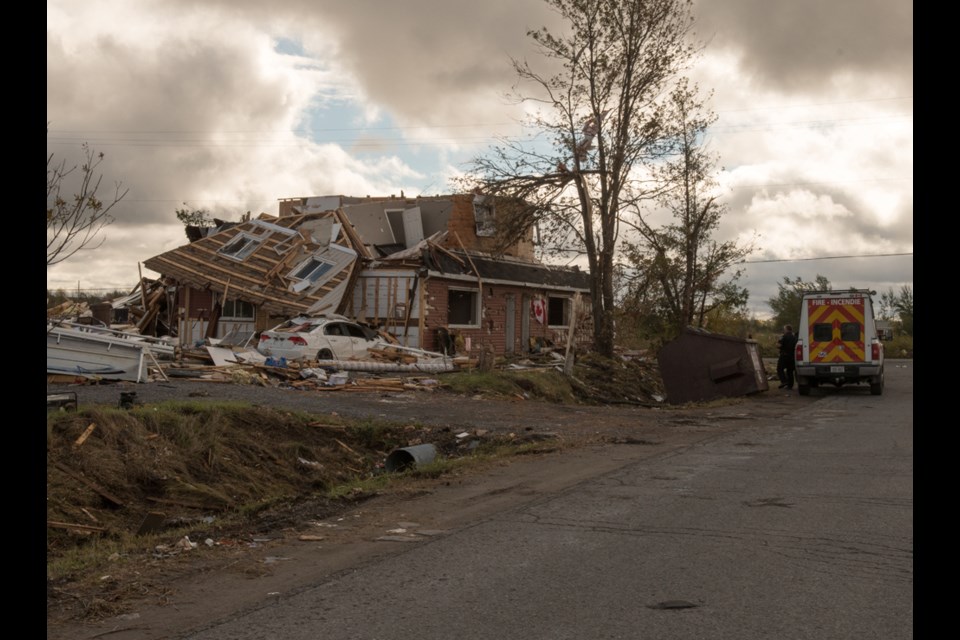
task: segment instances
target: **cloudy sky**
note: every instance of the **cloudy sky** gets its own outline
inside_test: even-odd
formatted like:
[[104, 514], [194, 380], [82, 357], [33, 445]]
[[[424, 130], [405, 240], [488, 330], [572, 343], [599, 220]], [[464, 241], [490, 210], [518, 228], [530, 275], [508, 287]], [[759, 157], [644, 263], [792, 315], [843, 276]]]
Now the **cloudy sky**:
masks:
[[[221, 219], [236, 220], [244, 212], [276, 214], [280, 198], [320, 195], [434, 195], [451, 193], [448, 181], [501, 136], [523, 135], [517, 112], [503, 97], [515, 80], [509, 58], [526, 58], [537, 67], [526, 30], [557, 24], [555, 14], [541, 0], [351, 0], [83, 0], [47, 0], [47, 153], [73, 164], [79, 161], [82, 142], [103, 153], [101, 196], [111, 194], [117, 181], [130, 190], [116, 208], [102, 245], [47, 269], [47, 288], [128, 290], [137, 283], [139, 262], [187, 242], [175, 209], [206, 209]], [[710, 135], [710, 146], [719, 154], [728, 210], [716, 238], [757, 239], [742, 282], [751, 292], [751, 310], [763, 318], [782, 278], [827, 276], [835, 287], [872, 288], [881, 292], [913, 284], [913, 3], [907, 0], [696, 0], [694, 29], [707, 48], [691, 78], [714, 93], [710, 106], [719, 118]]]

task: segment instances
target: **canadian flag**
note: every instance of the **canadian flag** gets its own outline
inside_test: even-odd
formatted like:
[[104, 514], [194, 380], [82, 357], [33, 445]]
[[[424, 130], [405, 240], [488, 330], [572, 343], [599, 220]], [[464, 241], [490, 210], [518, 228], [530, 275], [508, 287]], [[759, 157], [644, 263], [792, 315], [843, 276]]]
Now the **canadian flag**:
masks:
[[534, 315], [537, 321], [542, 325], [545, 321], [546, 309], [546, 305], [544, 299], [540, 298], [536, 298], [531, 302]]

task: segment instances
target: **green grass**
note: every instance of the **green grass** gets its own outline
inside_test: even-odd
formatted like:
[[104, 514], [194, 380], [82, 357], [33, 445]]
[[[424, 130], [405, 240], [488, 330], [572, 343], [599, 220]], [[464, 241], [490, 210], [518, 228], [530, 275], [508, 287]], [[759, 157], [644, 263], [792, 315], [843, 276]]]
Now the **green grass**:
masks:
[[520, 396], [526, 398], [535, 398], [558, 403], [572, 403], [576, 401], [569, 380], [558, 371], [552, 368], [546, 369], [514, 370], [502, 370], [487, 372], [473, 370], [445, 374], [443, 380], [445, 387], [454, 392], [466, 394], [485, 394], [505, 396]]

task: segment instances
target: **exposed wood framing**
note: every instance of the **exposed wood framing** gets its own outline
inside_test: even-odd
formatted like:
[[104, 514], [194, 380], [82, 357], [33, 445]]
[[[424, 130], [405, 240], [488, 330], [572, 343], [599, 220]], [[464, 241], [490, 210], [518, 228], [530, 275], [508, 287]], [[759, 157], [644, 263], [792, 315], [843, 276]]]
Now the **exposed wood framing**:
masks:
[[[443, 253], [449, 257], [454, 260], [464, 268], [467, 264], [458, 256], [454, 254], [442, 246], [433, 242], [428, 242], [428, 246], [433, 249], [437, 250]], [[462, 248], [464, 246], [457, 235], [457, 239]]]
[[354, 249], [362, 258], [373, 259], [374, 257], [364, 243], [362, 239], [357, 233], [352, 224], [340, 208], [333, 212], [337, 220], [341, 225], [343, 232]]
[[472, 269], [477, 278], [478, 286], [480, 290], [481, 305], [482, 305], [483, 293], [482, 279], [478, 270], [472, 260], [469, 253], [464, 246], [458, 234], [454, 230], [454, 235], [459, 245], [466, 255]]
[[192, 327], [192, 323], [190, 319], [190, 293], [191, 289], [189, 286], [185, 288], [184, 301], [184, 313], [182, 319], [184, 331], [186, 335], [186, 344], [193, 344]]
[[415, 294], [416, 296], [418, 282], [418, 278], [414, 277], [412, 284], [407, 293], [407, 302], [405, 311], [405, 315], [403, 327], [403, 345], [408, 347], [408, 330], [413, 304]]
[[425, 323], [427, 312], [425, 293], [429, 277], [426, 277], [419, 289], [419, 298], [418, 302], [419, 316], [418, 320], [419, 342], [419, 348], [424, 349], [425, 347]]

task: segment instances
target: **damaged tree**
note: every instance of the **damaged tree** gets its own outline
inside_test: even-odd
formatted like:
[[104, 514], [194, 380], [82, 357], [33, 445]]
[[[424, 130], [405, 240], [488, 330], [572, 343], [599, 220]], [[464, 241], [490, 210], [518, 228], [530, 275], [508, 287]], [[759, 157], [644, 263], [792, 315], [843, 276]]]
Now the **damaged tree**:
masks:
[[[47, 156], [47, 267], [58, 264], [83, 249], [99, 248], [104, 239], [98, 237], [103, 228], [113, 222], [110, 212], [129, 191], [117, 183], [111, 200], [105, 201], [98, 197], [102, 176], [96, 172], [105, 155], [101, 152], [96, 153], [85, 142], [82, 147], [85, 158], [83, 165], [67, 168], [65, 159], [56, 164], [52, 153]], [[79, 184], [73, 194], [64, 184], [79, 168]]]
[[[686, 326], [704, 328], [708, 314], [743, 309], [748, 301], [748, 291], [736, 284], [743, 271], [734, 267], [753, 251], [753, 243], [741, 245], [734, 241], [717, 242], [712, 237], [726, 211], [719, 199], [714, 175], [717, 158], [707, 148], [706, 133], [717, 117], [698, 99], [697, 88], [683, 79], [670, 96], [663, 120], [665, 139], [673, 141], [675, 152], [670, 159], [656, 167], [653, 175], [664, 188], [655, 200], [653, 211], [646, 211], [632, 203], [635, 214], [624, 221], [640, 235], [639, 242], [625, 242], [626, 255], [635, 275], [628, 279], [624, 304], [632, 309], [634, 318], [648, 319], [646, 329], [651, 333], [670, 339], [678, 337]], [[651, 223], [649, 215], [659, 214], [670, 214], [672, 223], [660, 225]]]
[[688, 0], [546, 0], [569, 24], [569, 31], [555, 35], [544, 28], [528, 33], [550, 64], [558, 63], [563, 70], [554, 75], [542, 75], [522, 60], [512, 63], [520, 82], [532, 84], [537, 95], [517, 95], [518, 101], [539, 104], [544, 108], [531, 124], [551, 137], [550, 148], [545, 150], [542, 141], [531, 143], [504, 140], [489, 156], [473, 160], [474, 169], [463, 183], [479, 193], [503, 197], [503, 205], [498, 204], [497, 232], [502, 244], [507, 244], [534, 226], [540, 230], [542, 243], [553, 253], [571, 258], [585, 257], [589, 267], [595, 350], [612, 356], [614, 333], [614, 273], [621, 218], [631, 204], [657, 193], [657, 185], [642, 177], [641, 165], [664, 154], [662, 111], [657, 98], [693, 59], [697, 50], [685, 40], [692, 25], [692, 3]]

